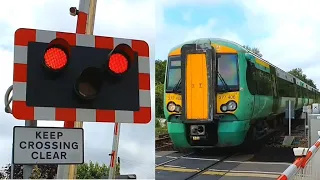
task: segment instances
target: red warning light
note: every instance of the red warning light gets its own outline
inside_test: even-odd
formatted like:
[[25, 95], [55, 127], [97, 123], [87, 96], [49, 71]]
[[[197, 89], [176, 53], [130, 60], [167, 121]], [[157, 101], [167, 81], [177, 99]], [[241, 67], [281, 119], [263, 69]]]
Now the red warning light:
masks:
[[129, 63], [126, 57], [123, 55], [119, 53], [114, 53], [116, 54], [112, 54], [109, 58], [109, 62], [108, 66], [111, 71], [116, 74], [121, 74], [125, 73], [128, 69], [129, 65]]
[[68, 59], [67, 55], [62, 49], [54, 47], [53, 47], [51, 48], [50, 48], [46, 51], [44, 56], [45, 64], [49, 69], [56, 71], [63, 69], [67, 64]]

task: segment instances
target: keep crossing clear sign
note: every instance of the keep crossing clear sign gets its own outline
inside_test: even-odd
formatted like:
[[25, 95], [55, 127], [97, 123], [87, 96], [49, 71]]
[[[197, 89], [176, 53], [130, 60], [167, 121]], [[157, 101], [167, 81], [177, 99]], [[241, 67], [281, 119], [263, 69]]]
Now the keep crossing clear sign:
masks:
[[13, 151], [13, 158], [14, 164], [82, 164], [84, 161], [84, 134], [82, 128], [71, 128], [49, 127], [35, 127], [15, 126], [13, 132], [13, 140], [14, 144]]

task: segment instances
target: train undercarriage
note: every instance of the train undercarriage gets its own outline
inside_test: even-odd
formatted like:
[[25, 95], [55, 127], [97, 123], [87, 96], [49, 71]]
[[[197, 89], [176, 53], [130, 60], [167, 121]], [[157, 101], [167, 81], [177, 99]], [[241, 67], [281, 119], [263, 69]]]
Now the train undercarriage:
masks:
[[[219, 122], [219, 120], [207, 122], [195, 123], [185, 123], [183, 124], [185, 131], [184, 135], [186, 140], [189, 147], [177, 147], [176, 149], [180, 151], [184, 151], [187, 149], [192, 149], [197, 150], [207, 148], [216, 148], [223, 147], [221, 148], [231, 147], [235, 147], [246, 148], [250, 147], [254, 143], [267, 137], [271, 137], [274, 132], [284, 131], [288, 131], [288, 120], [285, 120], [285, 114], [284, 113], [277, 115], [272, 115], [264, 119], [260, 119], [254, 120], [250, 122], [250, 128], [243, 132], [233, 132], [234, 134], [229, 133], [229, 139], [235, 139], [235, 136], [241, 136], [237, 139], [239, 139], [238, 144], [224, 143], [223, 146], [221, 142], [223, 138], [218, 136], [228, 136], [228, 134], [224, 134], [220, 132], [218, 127], [220, 123], [227, 123], [225, 122]], [[300, 109], [295, 111], [295, 117], [300, 117], [302, 113], [302, 109]], [[245, 134], [242, 139], [241, 134]]]

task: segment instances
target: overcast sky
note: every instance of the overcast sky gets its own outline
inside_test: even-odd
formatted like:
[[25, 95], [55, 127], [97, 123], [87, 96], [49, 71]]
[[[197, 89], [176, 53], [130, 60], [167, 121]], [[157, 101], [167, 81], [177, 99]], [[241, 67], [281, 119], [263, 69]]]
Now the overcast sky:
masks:
[[[298, 67], [302, 68], [306, 75], [320, 85], [320, 73], [318, 73], [320, 66], [320, 59], [318, 43], [320, 42], [320, 17], [318, 12], [320, 1], [316, 0], [294, 1], [290, 0], [270, 0], [266, 1], [260, 0], [138, 0], [98, 0], [95, 30], [95, 34], [109, 36], [143, 39], [149, 43], [151, 51], [151, 56], [155, 56], [155, 59], [166, 59], [168, 51], [174, 46], [188, 40], [196, 38], [211, 37], [225, 38], [241, 44], [259, 48], [265, 59], [282, 69], [287, 71]], [[13, 51], [13, 34], [16, 29], [22, 27], [75, 32], [76, 18], [69, 15], [68, 10], [70, 6], [78, 6], [78, 0], [12, 0], [2, 2], [2, 9], [0, 13], [1, 38], [0, 43], [0, 52], [2, 63], [0, 67], [1, 77], [0, 99], [3, 103], [3, 95], [8, 86], [12, 84]], [[121, 130], [120, 149], [120, 157], [122, 158], [121, 173], [136, 173], [139, 178], [154, 178], [154, 121], [148, 125], [123, 125]], [[109, 163], [109, 157], [112, 141], [113, 124], [85, 124], [86, 160]], [[0, 139], [3, 144], [0, 148], [0, 165], [10, 162], [12, 127], [17, 124], [22, 126], [23, 122], [15, 120], [12, 116], [2, 112], [0, 124]], [[154, 66], [151, 62], [152, 75], [154, 75]], [[45, 122], [40, 125], [53, 125]], [[0, 104], [1, 109], [4, 105]]]
[[312, 79], [320, 86], [320, 75], [319, 71], [320, 63], [319, 43], [320, 37], [320, 18], [319, 14], [320, 0], [307, 0], [303, 1], [295, 0], [205, 0], [160, 0], [163, 6], [158, 6], [157, 20], [156, 59], [165, 59], [170, 48], [187, 40], [203, 37], [215, 37], [224, 38], [243, 44], [259, 48], [262, 53], [264, 58], [273, 64], [286, 71], [299, 67]]

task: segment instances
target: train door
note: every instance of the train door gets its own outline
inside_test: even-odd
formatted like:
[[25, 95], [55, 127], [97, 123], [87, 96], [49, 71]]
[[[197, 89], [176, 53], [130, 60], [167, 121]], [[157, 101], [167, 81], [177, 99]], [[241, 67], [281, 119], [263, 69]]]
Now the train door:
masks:
[[206, 65], [206, 59], [205, 54], [189, 54], [186, 59], [187, 63], [186, 72], [186, 103], [188, 111], [187, 112], [187, 119], [207, 119], [208, 117], [208, 87], [207, 89], [208, 83]]
[[258, 93], [258, 89], [256, 68], [254, 63], [248, 60], [247, 63], [247, 71], [246, 75], [247, 77], [247, 82], [248, 88], [253, 97], [252, 102], [252, 111], [251, 109], [252, 114], [251, 118], [254, 119], [259, 116], [258, 115], [260, 110], [259, 108], [260, 104], [260, 99]]
[[279, 98], [277, 85], [276, 70], [274, 67], [270, 66], [270, 71], [272, 82], [273, 86], [272, 84], [273, 96], [273, 101], [272, 112], [273, 114], [277, 114], [279, 112], [277, 112], [279, 105]]
[[211, 120], [213, 113], [213, 103], [212, 99], [214, 92], [212, 92], [212, 84], [213, 86], [212, 77], [212, 62], [214, 62], [213, 55], [213, 49], [211, 46], [211, 41], [207, 42], [198, 42], [194, 44], [188, 44], [184, 45], [181, 49], [182, 71], [182, 79], [181, 83], [182, 87], [182, 92], [183, 96], [182, 99], [183, 115], [182, 113], [183, 119], [188, 121]]

